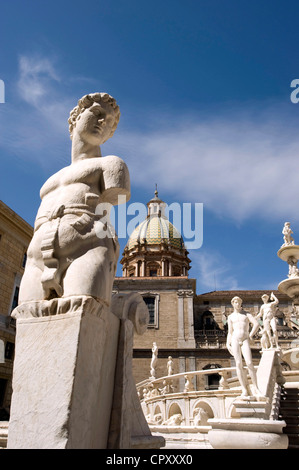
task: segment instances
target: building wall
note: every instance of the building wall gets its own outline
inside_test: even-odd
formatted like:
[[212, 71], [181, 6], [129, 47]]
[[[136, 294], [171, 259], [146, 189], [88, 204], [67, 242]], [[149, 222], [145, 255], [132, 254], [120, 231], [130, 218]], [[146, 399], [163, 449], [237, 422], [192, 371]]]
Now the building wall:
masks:
[[[152, 349], [153, 342], [156, 342], [159, 348], [168, 349], [175, 349], [178, 347], [179, 325], [178, 317], [179, 313], [178, 308], [179, 304], [178, 291], [190, 291], [195, 292], [195, 280], [184, 277], [168, 277], [160, 278], [155, 277], [151, 278], [116, 278], [114, 282], [114, 292], [138, 292], [142, 295], [149, 295], [147, 294], [157, 295], [159, 299], [158, 306], [158, 321], [156, 326], [149, 327], [143, 336], [134, 335], [134, 349], [142, 349], [147, 350]], [[189, 328], [188, 317], [188, 306], [184, 297], [183, 316], [183, 327], [186, 333], [182, 336], [188, 335]]]
[[24, 267], [23, 262], [26, 251], [33, 234], [33, 228], [0, 200], [0, 289], [0, 315], [10, 315], [12, 302], [15, 288], [19, 284], [24, 271]]
[[24, 271], [25, 254], [33, 234], [33, 228], [0, 200], [0, 339], [4, 344], [5, 355], [4, 362], [0, 361], [0, 420], [5, 419], [5, 415], [10, 406], [12, 391], [12, 377], [15, 336], [15, 323], [10, 316], [13, 305], [13, 299], [17, 300], [17, 288], [20, 284], [21, 279]]

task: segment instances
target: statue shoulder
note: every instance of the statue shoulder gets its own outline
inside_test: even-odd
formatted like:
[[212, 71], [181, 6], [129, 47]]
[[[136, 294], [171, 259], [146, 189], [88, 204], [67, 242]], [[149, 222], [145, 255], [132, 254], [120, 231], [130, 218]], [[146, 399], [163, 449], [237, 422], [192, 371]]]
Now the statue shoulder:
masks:
[[101, 158], [101, 163], [103, 167], [104, 171], [105, 169], [119, 168], [127, 169], [127, 166], [123, 159], [117, 156], [113, 155], [109, 155]]
[[109, 155], [101, 158], [103, 173], [102, 202], [109, 202], [114, 205], [119, 204], [118, 196], [124, 196], [126, 202], [130, 199], [130, 178], [128, 169], [126, 163], [119, 157], [113, 155]]

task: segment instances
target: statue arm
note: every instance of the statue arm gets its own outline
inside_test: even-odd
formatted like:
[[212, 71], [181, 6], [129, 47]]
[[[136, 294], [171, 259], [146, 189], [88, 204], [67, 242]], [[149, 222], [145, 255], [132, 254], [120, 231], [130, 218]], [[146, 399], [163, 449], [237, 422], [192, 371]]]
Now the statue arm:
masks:
[[263, 306], [261, 306], [260, 310], [256, 317], [254, 317], [258, 320], [263, 314]]
[[119, 201], [118, 196], [124, 196], [124, 200], [119, 202], [127, 202], [130, 198], [130, 179], [129, 172], [127, 166], [124, 161], [120, 158], [116, 156], [109, 156], [105, 157], [102, 157], [101, 161], [103, 170], [101, 184], [101, 196], [102, 202], [107, 202], [113, 205], [118, 205]]
[[233, 357], [232, 347], [231, 349], [232, 338], [233, 328], [231, 319], [228, 316], [228, 331], [226, 345], [228, 350]]
[[279, 300], [277, 298], [272, 291], [271, 296], [272, 300], [273, 299], [272, 305], [275, 306], [279, 304]]
[[250, 340], [251, 338], [252, 340], [254, 336], [257, 332], [260, 326], [258, 320], [257, 322], [257, 317], [254, 317], [254, 316], [250, 314], [249, 316], [248, 314], [248, 318], [251, 324], [253, 325], [249, 335]]

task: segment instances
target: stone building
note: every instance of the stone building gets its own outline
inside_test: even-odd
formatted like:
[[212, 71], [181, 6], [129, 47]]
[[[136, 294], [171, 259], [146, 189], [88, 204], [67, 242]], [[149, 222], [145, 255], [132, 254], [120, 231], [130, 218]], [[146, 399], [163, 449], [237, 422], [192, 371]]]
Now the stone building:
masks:
[[[142, 295], [149, 309], [149, 322], [147, 332], [141, 337], [135, 337], [133, 356], [134, 377], [137, 383], [149, 378], [153, 342], [158, 345], [158, 358], [155, 374], [156, 378], [167, 375], [167, 362], [170, 355], [174, 364], [174, 373], [234, 366], [234, 362], [226, 347], [227, 325], [227, 315], [232, 312], [231, 300], [236, 294], [242, 298], [244, 309], [256, 315], [263, 303], [261, 297], [264, 293], [271, 295], [270, 291], [218, 291], [196, 295], [196, 280], [188, 277], [191, 261], [181, 236], [165, 215], [165, 203], [159, 198], [156, 190], [155, 197], [148, 202], [148, 214], [146, 219], [134, 230], [127, 243], [121, 261], [124, 276], [115, 279], [114, 286], [115, 292], [128, 292], [137, 291]], [[280, 344], [283, 349], [289, 348], [298, 337], [299, 324], [294, 315], [291, 300], [275, 290], [274, 293], [279, 300], [279, 307], [277, 311], [277, 326]], [[217, 388], [220, 377], [215, 371], [215, 375], [208, 375], [201, 378], [205, 383], [199, 384], [208, 389]], [[260, 339], [258, 335], [252, 346], [254, 363], [258, 364], [260, 357]]]
[[10, 316], [11, 311], [14, 309], [18, 302], [18, 294], [20, 282], [23, 274], [26, 261], [26, 252], [33, 233], [33, 228], [11, 209], [0, 200], [0, 420], [6, 419], [10, 404], [12, 390], [11, 383], [14, 351], [15, 335], [15, 322]]

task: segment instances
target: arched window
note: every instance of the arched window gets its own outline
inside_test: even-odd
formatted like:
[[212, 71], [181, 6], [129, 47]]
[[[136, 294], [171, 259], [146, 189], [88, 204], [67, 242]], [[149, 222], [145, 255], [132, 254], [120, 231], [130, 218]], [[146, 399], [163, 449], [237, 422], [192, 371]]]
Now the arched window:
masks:
[[217, 326], [213, 315], [210, 311], [205, 311], [203, 314], [202, 321], [203, 319], [203, 330], [215, 330]]
[[[208, 390], [214, 390], [219, 388], [219, 383], [221, 378], [220, 374], [216, 373], [214, 374], [210, 373], [205, 376], [205, 382], [206, 380], [205, 389]], [[204, 365], [203, 370], [205, 370], [221, 368], [221, 366], [217, 364], [209, 364], [205, 366]]]

